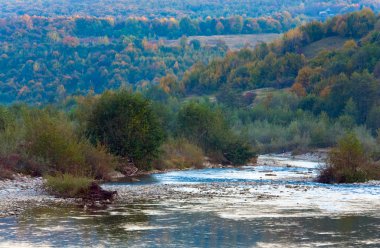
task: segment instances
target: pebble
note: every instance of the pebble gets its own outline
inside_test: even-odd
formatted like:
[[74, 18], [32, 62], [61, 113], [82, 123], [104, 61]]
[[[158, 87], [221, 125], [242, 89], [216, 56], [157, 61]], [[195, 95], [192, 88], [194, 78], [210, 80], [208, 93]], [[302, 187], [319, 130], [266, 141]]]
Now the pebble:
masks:
[[39, 177], [35, 178], [18, 174], [16, 174], [13, 180], [0, 180], [0, 217], [14, 216], [19, 214], [23, 212], [27, 208], [35, 206], [41, 206], [50, 204], [55, 203], [72, 203], [73, 199], [66, 199], [56, 198], [50, 195], [44, 191], [43, 182], [43, 178]]

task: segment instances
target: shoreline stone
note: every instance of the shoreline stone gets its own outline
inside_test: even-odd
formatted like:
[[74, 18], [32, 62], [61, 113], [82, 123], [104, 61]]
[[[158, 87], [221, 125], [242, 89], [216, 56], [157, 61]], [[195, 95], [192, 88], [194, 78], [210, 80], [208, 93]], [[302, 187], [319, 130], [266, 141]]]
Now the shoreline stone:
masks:
[[19, 174], [15, 174], [13, 179], [0, 180], [0, 217], [16, 216], [20, 214], [27, 209], [32, 207], [47, 206], [51, 204], [75, 204], [75, 199], [68, 199], [58, 198], [48, 194], [44, 189], [43, 184], [43, 178], [39, 177], [34, 178], [32, 177]]

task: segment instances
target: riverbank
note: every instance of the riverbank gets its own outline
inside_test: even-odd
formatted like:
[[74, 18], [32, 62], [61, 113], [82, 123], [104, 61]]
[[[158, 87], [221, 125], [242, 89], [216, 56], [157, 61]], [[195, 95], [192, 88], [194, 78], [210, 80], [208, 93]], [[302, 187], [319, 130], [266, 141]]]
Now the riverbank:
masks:
[[363, 214], [365, 213], [379, 217], [380, 204], [377, 197], [380, 193], [380, 181], [372, 181], [367, 183], [352, 185], [323, 185], [311, 183], [309, 184], [253, 182], [184, 184], [175, 185], [136, 186], [119, 188], [121, 187], [106, 186], [106, 189], [110, 189], [119, 190], [119, 196], [115, 203], [120, 205], [147, 202], [168, 206], [183, 205], [192, 206], [187, 210], [192, 211], [212, 211], [224, 218], [234, 219], [268, 217], [299, 217], [338, 216], [352, 214]]
[[[153, 179], [148, 182], [138, 182], [130, 184], [107, 184], [102, 187], [108, 190], [118, 190], [118, 197], [115, 203], [121, 205], [148, 202], [162, 206], [187, 206], [187, 211], [210, 211], [221, 217], [235, 220], [268, 217], [327, 217], [363, 214], [379, 218], [380, 203], [378, 199], [380, 192], [380, 181], [370, 181], [365, 183], [343, 184], [323, 184], [315, 182], [321, 162], [317, 156], [315, 161], [292, 159], [283, 155], [266, 155], [259, 157], [257, 166], [245, 166], [237, 168], [206, 169], [194, 171], [179, 171], [153, 175]], [[271, 163], [275, 160], [274, 165], [265, 165]]]
[[[294, 159], [285, 155], [260, 155], [257, 165], [228, 168], [209, 168], [194, 170], [184, 170], [148, 175], [135, 182], [111, 182], [101, 185], [104, 190], [117, 190], [119, 194], [115, 201], [105, 208], [86, 208], [74, 206], [51, 205], [46, 207], [33, 206], [18, 217], [0, 219], [0, 247], [18, 246], [31, 247], [93, 246], [164, 247], [228, 247], [246, 247], [250, 246], [265, 247], [313, 247], [317, 246], [354, 247], [378, 243], [379, 239], [372, 234], [379, 232], [380, 206], [378, 199], [380, 192], [380, 181], [354, 184], [322, 184], [314, 182], [315, 176], [322, 161], [314, 161]], [[276, 165], [272, 166], [273, 159]]]
[[13, 180], [0, 180], [0, 217], [3, 217], [15, 215], [19, 215], [28, 208], [32, 207], [41, 206], [47, 206], [50, 204], [62, 204], [66, 205], [75, 203], [73, 199], [69, 199], [57, 198], [48, 194], [44, 189], [43, 184], [43, 179], [40, 177], [33, 178], [33, 177], [17, 174], [16, 173]]
[[[42, 178], [33, 178], [28, 176], [18, 175], [12, 180], [4, 180], [0, 181], [0, 217], [15, 215], [22, 213], [26, 208], [42, 206], [46, 206], [50, 204], [56, 204], [73, 205], [78, 204], [77, 200], [58, 198], [50, 195], [44, 190]], [[258, 186], [254, 183], [249, 183], [224, 183], [197, 185], [192, 186], [188, 189], [183, 191], [176, 189], [184, 189], [183, 185], [151, 185], [127, 187], [102, 186], [107, 190], [115, 190], [119, 192], [115, 202], [132, 202], [138, 200], [176, 199], [201, 197], [227, 196], [230, 192], [229, 188], [231, 188], [247, 185], [254, 187]], [[288, 152], [283, 154], [265, 155], [260, 156], [256, 166], [264, 165], [268, 165], [280, 167], [286, 167], [297, 166], [296, 160], [304, 165], [310, 162], [321, 161], [321, 154], [306, 154], [294, 157]], [[256, 174], [266, 180], [274, 180], [279, 176], [285, 176], [280, 172], [258, 170]], [[294, 178], [311, 181], [315, 175], [315, 171], [313, 169], [293, 173]], [[171, 173], [168, 171], [156, 171], [153, 173]], [[184, 170], [171, 170], [171, 172], [180, 172]], [[153, 172], [142, 174], [150, 176]], [[263, 199], [263, 196], [257, 195], [256, 197]], [[290, 162], [293, 158], [297, 159]], [[220, 168], [219, 165], [214, 167]], [[214, 194], [211, 192], [218, 192]]]
[[256, 165], [231, 168], [209, 169], [194, 171], [176, 171], [168, 172], [164, 175], [156, 174], [148, 184], [144, 185], [144, 182], [126, 185], [114, 184], [107, 184], [103, 186], [106, 190], [118, 190], [118, 197], [115, 204], [131, 204], [143, 201], [154, 202], [158, 204], [176, 205], [181, 204], [193, 206], [194, 210], [203, 210], [212, 211], [224, 217], [237, 218], [250, 218], [272, 216], [289, 217], [308, 216], [312, 217], [319, 216], [328, 216], [365, 213], [377, 216], [380, 205], [377, 199], [380, 194], [380, 181], [371, 181], [366, 183], [344, 184], [333, 185], [316, 183], [315, 179], [326, 158], [326, 152], [319, 152], [293, 156], [289, 153], [265, 155], [259, 157]]

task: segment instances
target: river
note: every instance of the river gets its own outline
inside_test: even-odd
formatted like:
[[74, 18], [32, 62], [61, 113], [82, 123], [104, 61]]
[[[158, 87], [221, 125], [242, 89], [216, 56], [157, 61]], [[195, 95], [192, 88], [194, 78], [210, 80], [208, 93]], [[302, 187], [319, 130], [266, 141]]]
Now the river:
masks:
[[313, 180], [317, 174], [318, 162], [271, 156], [261, 157], [261, 166], [248, 166], [237, 168], [226, 168], [176, 171], [142, 177], [138, 182], [123, 181], [104, 184], [105, 189], [118, 190], [120, 199], [106, 208], [92, 209], [55, 205], [30, 209], [18, 217], [0, 218], [0, 247], [320, 247], [380, 247], [380, 183], [376, 181], [363, 184], [327, 185], [315, 183]]

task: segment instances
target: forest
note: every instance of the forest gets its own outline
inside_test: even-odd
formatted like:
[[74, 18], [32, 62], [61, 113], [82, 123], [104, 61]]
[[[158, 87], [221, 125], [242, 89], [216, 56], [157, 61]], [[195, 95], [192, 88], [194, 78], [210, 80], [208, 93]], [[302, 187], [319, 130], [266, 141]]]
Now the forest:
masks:
[[[9, 1], [0, 3], [2, 11], [0, 18], [0, 102], [6, 104], [17, 102], [24, 102], [35, 105], [60, 102], [70, 95], [85, 95], [94, 93], [98, 94], [108, 89], [130, 88], [135, 90], [160, 84], [160, 80], [168, 75], [178, 81], [182, 80], [185, 73], [191, 66], [207, 65], [212, 59], [222, 58], [227, 54], [228, 48], [222, 40], [214, 46], [205, 46], [190, 36], [235, 35], [272, 33], [282, 33], [292, 29], [311, 19], [324, 20], [338, 14], [367, 7], [377, 11], [380, 5], [375, 1], [325, 1], [290, 1], [262, 2], [258, 5], [248, 4], [252, 9], [248, 11], [243, 2], [229, 2], [223, 5], [220, 1], [210, 2], [208, 7], [197, 1], [186, 4], [176, 1], [149, 1], [146, 6], [134, 1], [121, 0], [111, 4], [106, 1], [97, 1], [92, 4], [93, 8], [84, 8], [80, 1]], [[264, 83], [258, 76], [258, 84], [290, 84], [302, 62], [301, 57], [291, 54], [284, 58], [293, 69], [283, 68], [289, 75], [278, 75], [282, 79], [276, 78], [270, 73], [266, 76], [272, 77]], [[294, 37], [294, 41], [303, 43], [294, 45], [293, 50], [284, 50], [298, 54], [302, 53], [300, 45], [305, 45], [306, 40]], [[341, 33], [345, 27], [338, 27], [339, 31], [333, 30], [322, 37], [347, 36]], [[229, 14], [216, 15], [216, 6], [227, 9]], [[178, 44], [170, 44], [166, 39], [179, 39]], [[293, 30], [286, 35], [299, 35]], [[215, 12], [202, 14], [198, 10]], [[60, 6], [58, 14], [56, 6]], [[254, 6], [261, 6], [259, 10]], [[236, 10], [249, 12], [243, 13]]]
[[[257, 30], [249, 29], [251, 20], [244, 20], [240, 17], [220, 20], [224, 23], [211, 19], [205, 20], [203, 31], [195, 26], [190, 19], [185, 18], [178, 23], [175, 19], [161, 22], [149, 21], [145, 19], [129, 19], [115, 23], [112, 19], [79, 17], [67, 18], [54, 18], [32, 17], [25, 15], [20, 17], [10, 18], [0, 21], [0, 80], [1, 98], [0, 102], [5, 103], [20, 101], [36, 104], [55, 103], [72, 94], [78, 94], [85, 95], [92, 91], [100, 93], [107, 89], [116, 89], [122, 86], [136, 88], [157, 84], [162, 77], [170, 73], [181, 79], [184, 71], [197, 62], [206, 63], [216, 57], [222, 57], [226, 54], [228, 47], [222, 41], [214, 46], [204, 46], [196, 39], [186, 38], [186, 35], [207, 34], [279, 32], [291, 28], [292, 24], [279, 25], [280, 20], [266, 19], [260, 24], [264, 30], [257, 26]], [[177, 45], [171, 45], [158, 38], [164, 36], [181, 37]], [[202, 26], [202, 22], [196, 24]]]

